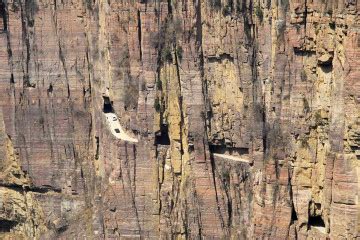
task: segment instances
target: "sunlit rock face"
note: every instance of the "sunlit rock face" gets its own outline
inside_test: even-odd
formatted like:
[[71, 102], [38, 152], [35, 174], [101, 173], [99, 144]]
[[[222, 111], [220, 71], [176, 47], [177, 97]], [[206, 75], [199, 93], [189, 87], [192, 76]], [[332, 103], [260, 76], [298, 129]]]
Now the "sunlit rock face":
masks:
[[[241, 0], [138, 0], [54, 0], [1, 0], [0, 8], [0, 239], [123, 239], [130, 238], [155, 239], [355, 239], [360, 237], [359, 177], [360, 173], [360, 23], [359, 15], [360, 2], [344, 0], [249, 1]], [[118, 137], [105, 117], [113, 114], [128, 138]]]

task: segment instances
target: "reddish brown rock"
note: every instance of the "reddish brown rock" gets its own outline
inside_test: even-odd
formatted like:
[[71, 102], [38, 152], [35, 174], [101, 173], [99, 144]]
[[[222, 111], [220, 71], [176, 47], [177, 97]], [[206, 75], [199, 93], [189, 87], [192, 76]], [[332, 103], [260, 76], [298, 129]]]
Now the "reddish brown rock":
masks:
[[[27, 209], [14, 215], [3, 213], [0, 206], [0, 221], [14, 224], [5, 229], [7, 238], [20, 236], [48, 239], [88, 238], [103, 239], [138, 238], [153, 239], [181, 238], [242, 239], [354, 239], [360, 236], [359, 218], [360, 100], [359, 39], [359, 4], [354, 1], [277, 1], [269, 2], [236, 0], [156, 1], [89, 1], [7, 0], [0, 3], [0, 107], [3, 113], [4, 127], [0, 127], [0, 156], [16, 155], [17, 164], [13, 165], [9, 157], [0, 157], [1, 199], [7, 196], [7, 205], [15, 209], [22, 204], [24, 196], [34, 202], [36, 222], [30, 223]], [[116, 113], [123, 128], [140, 142], [135, 143], [119, 140], [112, 135], [103, 113], [108, 111]], [[8, 187], [15, 185], [22, 189], [20, 193]]]

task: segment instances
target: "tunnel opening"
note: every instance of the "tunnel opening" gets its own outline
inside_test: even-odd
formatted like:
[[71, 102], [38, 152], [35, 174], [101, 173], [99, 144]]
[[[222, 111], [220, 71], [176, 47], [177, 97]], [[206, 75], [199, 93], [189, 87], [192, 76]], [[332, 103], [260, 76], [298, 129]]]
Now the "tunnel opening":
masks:
[[4, 220], [0, 220], [0, 232], [10, 232], [18, 223], [14, 221], [8, 220], [2, 219]]
[[170, 140], [168, 132], [168, 125], [166, 124], [161, 124], [160, 129], [155, 135], [155, 145], [170, 145]]
[[360, 146], [350, 146], [351, 149], [355, 155], [358, 161], [359, 159], [360, 161]]
[[65, 225], [59, 226], [56, 230], [58, 235], [59, 234], [60, 234], [64, 232], [68, 229], [68, 225], [64, 224]]
[[249, 154], [249, 148], [233, 147], [228, 147], [224, 145], [220, 145], [210, 144], [209, 147], [209, 149], [211, 153], [226, 154], [241, 156], [239, 155], [245, 155]]
[[325, 228], [325, 223], [321, 216], [309, 216], [308, 225], [311, 227]]
[[51, 82], [48, 89], [47, 88], [47, 93], [50, 94], [53, 92], [53, 86]]
[[294, 205], [292, 206], [291, 219], [291, 223], [293, 223], [298, 220], [298, 218]]
[[103, 112], [106, 113], [110, 113], [114, 112], [113, 109], [113, 105], [112, 107], [113, 102], [111, 101], [109, 97], [103, 97], [104, 104], [103, 107]]
[[324, 63], [320, 65], [321, 70], [325, 73], [331, 73], [333, 70], [333, 66], [332, 61], [330, 61], [325, 63]]
[[321, 62], [318, 62], [318, 64], [321, 69], [324, 73], [331, 73], [333, 70], [333, 56], [330, 56], [329, 58]]

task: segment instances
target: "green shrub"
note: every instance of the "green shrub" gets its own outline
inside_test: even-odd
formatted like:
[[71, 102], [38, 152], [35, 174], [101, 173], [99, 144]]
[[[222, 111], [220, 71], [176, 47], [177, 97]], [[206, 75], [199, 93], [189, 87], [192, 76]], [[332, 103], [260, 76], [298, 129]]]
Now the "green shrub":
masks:
[[233, 0], [228, 0], [228, 1], [227, 5], [223, 7], [222, 12], [224, 16], [229, 15], [232, 13], [233, 9]]
[[159, 78], [156, 82], [157, 91], [158, 90], [162, 90], [162, 82]]
[[220, 10], [222, 6], [221, 1], [222, 0], [210, 0], [210, 6], [216, 10]]
[[25, 11], [27, 15], [31, 14], [31, 17], [39, 11], [39, 7], [37, 1], [38, 0], [29, 0], [25, 1]]
[[157, 34], [153, 33], [151, 36], [152, 40], [150, 41], [152, 46], [153, 47], [159, 50], [159, 58], [162, 63], [169, 62], [173, 62], [173, 52], [175, 52], [175, 55], [179, 55], [181, 60], [182, 54], [182, 50], [180, 47], [179, 49], [175, 48], [177, 41], [178, 38], [182, 37], [184, 33], [182, 19], [180, 18], [172, 18], [168, 17], [161, 26]]
[[157, 97], [154, 102], [154, 107], [156, 111], [156, 112], [160, 112], [161, 108], [160, 101], [158, 97]]
[[224, 184], [229, 184], [230, 180], [230, 173], [229, 169], [223, 169], [222, 171], [221, 178], [222, 176], [222, 180]]
[[255, 8], [255, 13], [258, 18], [259, 18], [260, 22], [264, 21], [263, 20], [263, 12], [260, 6], [258, 4]]
[[161, 58], [163, 62], [172, 62], [172, 53], [170, 48], [168, 47], [164, 47], [161, 52]]
[[304, 136], [304, 137], [300, 139], [301, 147], [304, 148], [309, 148], [310, 147], [308, 142], [309, 138], [308, 136]]
[[289, 0], [281, 0], [281, 4], [286, 10], [289, 6]]
[[183, 50], [181, 46], [178, 46], [176, 49], [176, 54], [180, 62], [182, 61], [183, 54]]

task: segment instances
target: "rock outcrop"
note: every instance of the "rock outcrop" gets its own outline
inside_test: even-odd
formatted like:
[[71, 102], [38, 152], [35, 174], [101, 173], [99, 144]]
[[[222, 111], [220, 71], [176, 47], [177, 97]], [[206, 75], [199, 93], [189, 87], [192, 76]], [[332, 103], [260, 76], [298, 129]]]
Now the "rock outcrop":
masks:
[[[121, 239], [125, 238], [164, 239], [173, 238], [184, 239], [355, 239], [360, 237], [360, 67], [360, 21], [359, 16], [360, 2], [348, 0], [247, 1], [243, 0], [141, 0], [137, 1], [91, 0], [2, 0], [0, 4], [0, 108], [3, 112], [0, 122], [0, 237], [15, 239]], [[107, 126], [105, 113], [116, 112], [120, 124], [139, 141], [130, 142], [115, 138]]]
[[39, 238], [47, 229], [45, 225], [45, 219], [41, 207], [36, 199], [36, 195], [43, 192], [38, 187], [33, 186], [27, 175], [22, 171], [19, 163], [17, 154], [14, 151], [11, 139], [6, 135], [4, 129], [3, 115], [0, 111], [0, 196], [0, 239], [18, 239]]

